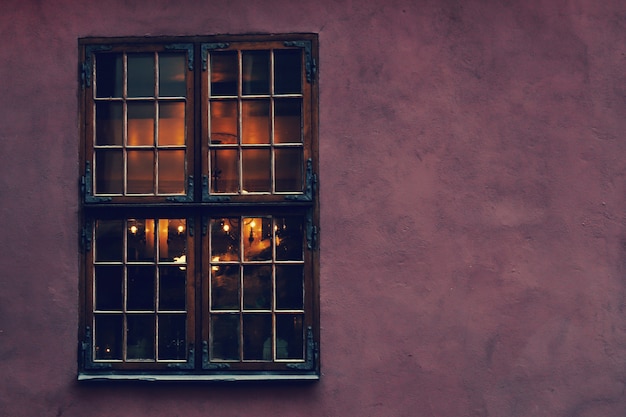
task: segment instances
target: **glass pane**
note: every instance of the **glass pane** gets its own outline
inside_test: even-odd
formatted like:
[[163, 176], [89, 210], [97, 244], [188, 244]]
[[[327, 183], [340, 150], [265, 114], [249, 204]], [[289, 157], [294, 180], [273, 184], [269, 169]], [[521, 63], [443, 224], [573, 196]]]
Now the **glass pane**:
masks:
[[123, 175], [124, 171], [123, 154], [121, 150], [97, 150], [95, 161], [95, 194], [122, 194], [124, 189], [124, 179]]
[[243, 80], [242, 93], [245, 95], [260, 94], [269, 94], [270, 78], [270, 56], [269, 51], [244, 51], [242, 54], [242, 76]]
[[300, 50], [277, 50], [274, 52], [275, 86], [275, 94], [301, 93], [301, 82], [302, 74], [301, 63], [302, 59]]
[[186, 54], [159, 54], [159, 95], [162, 97], [185, 97], [186, 95], [185, 69], [186, 63]]
[[154, 341], [155, 327], [154, 315], [140, 314], [142, 315], [127, 315], [127, 359], [154, 359], [155, 355]]
[[240, 308], [239, 299], [239, 286], [240, 280], [239, 265], [223, 265], [221, 266], [213, 266], [211, 269], [211, 308], [215, 310], [237, 310]]
[[100, 265], [95, 266], [95, 310], [121, 311], [123, 300], [123, 271], [122, 266]]
[[159, 333], [158, 337], [159, 345], [159, 359], [164, 360], [182, 360], [186, 359], [186, 316], [182, 314], [172, 315], [174, 314], [158, 315], [159, 327], [158, 325]]
[[247, 144], [268, 144], [270, 140], [270, 100], [248, 100], [242, 102], [242, 143]]
[[212, 262], [225, 261], [238, 261], [239, 259], [240, 234], [239, 219], [236, 218], [211, 219], [211, 258]]
[[224, 150], [211, 150], [211, 170], [212, 174], [211, 183], [211, 193], [237, 193], [239, 189], [238, 150], [230, 149], [226, 149]]
[[159, 160], [158, 171], [159, 178], [158, 191], [161, 194], [185, 194], [185, 151], [181, 150], [175, 150], [169, 151], [159, 150], [158, 155]]
[[159, 113], [158, 142], [159, 146], [185, 146], [185, 102], [169, 102], [167, 103], [159, 103]]
[[155, 227], [153, 219], [130, 219], [127, 223], [127, 261], [154, 261], [155, 257]]
[[178, 263], [182, 265], [186, 265], [186, 255], [187, 251], [186, 244], [187, 240], [186, 221], [185, 219], [161, 219], [159, 222], [159, 257], [160, 261], [165, 261]]
[[301, 99], [276, 99], [274, 103], [274, 143], [302, 143], [302, 112]]
[[275, 151], [275, 190], [278, 192], [299, 192], [303, 191], [303, 163], [302, 148], [277, 148]]
[[128, 120], [128, 135], [127, 140], [129, 146], [150, 146], [154, 145], [154, 129], [155, 111], [153, 103], [139, 103], [135, 102], [127, 104]]
[[159, 311], [184, 311], [186, 308], [186, 268], [181, 266], [161, 266], [159, 270]]
[[302, 315], [297, 314], [282, 314], [276, 316], [276, 359], [304, 359], [304, 343], [303, 320]]
[[128, 82], [127, 89], [127, 93], [128, 97], [154, 97], [155, 78], [154, 69], [154, 54], [128, 54], [127, 59]]
[[101, 98], [107, 98], [112, 97], [121, 98], [123, 89], [123, 61], [122, 54], [97, 54], [95, 58], [96, 76], [95, 81], [96, 93], [96, 97]]
[[243, 232], [244, 246], [244, 261], [268, 261], [272, 259], [271, 218], [243, 218], [244, 228]]
[[211, 134], [210, 138], [211, 144], [238, 144], [238, 139], [237, 134], [238, 130], [237, 111], [237, 101], [233, 100], [226, 100], [222, 101], [211, 101]]
[[243, 287], [244, 285], [243, 298], [244, 309], [270, 309], [272, 304], [272, 271], [271, 266], [244, 266]]
[[239, 315], [235, 314], [229, 314], [225, 315], [211, 315], [211, 360], [239, 360]]
[[121, 146], [123, 143], [123, 110], [122, 103], [116, 102], [96, 102], [96, 128], [95, 133], [97, 146], [108, 145], [116, 145]]
[[265, 149], [246, 149], [242, 151], [243, 189], [244, 192], [270, 192], [271, 184], [270, 176], [271, 156], [270, 151]]
[[243, 319], [243, 357], [244, 360], [272, 360], [272, 318], [271, 314], [244, 314]]
[[148, 151], [128, 151], [128, 167], [127, 190], [128, 194], [152, 194], [154, 190], [153, 186], [154, 182], [154, 154], [152, 150]]
[[123, 248], [124, 222], [121, 220], [99, 220], [96, 222], [95, 241], [95, 257], [97, 262], [108, 261], [116, 261], [121, 262], [123, 258]]
[[152, 311], [155, 307], [155, 267], [148, 265], [140, 266], [127, 266], [127, 310], [142, 311]]
[[276, 265], [276, 309], [285, 310], [299, 310], [303, 309], [303, 267], [300, 265]]
[[211, 52], [211, 96], [236, 96], [237, 94], [238, 69], [237, 58], [237, 53], [233, 51], [227, 52]]
[[276, 218], [276, 259], [280, 261], [301, 261], [303, 258], [303, 225], [300, 217], [290, 216], [292, 217]]
[[123, 352], [122, 346], [123, 342], [123, 328], [122, 315], [96, 315], [95, 320], [94, 332], [95, 342], [95, 359], [111, 359], [122, 360]]

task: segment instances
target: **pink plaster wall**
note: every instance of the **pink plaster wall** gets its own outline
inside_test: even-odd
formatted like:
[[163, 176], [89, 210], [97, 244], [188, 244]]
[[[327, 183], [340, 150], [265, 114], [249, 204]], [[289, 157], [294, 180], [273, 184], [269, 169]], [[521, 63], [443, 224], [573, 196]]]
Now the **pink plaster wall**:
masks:
[[[71, 1], [2, 0], [0, 10], [0, 415], [13, 417], [244, 416], [590, 417], [626, 415], [626, 193], [626, 3], [619, 0], [466, 0], [300, 0], [237, 0]], [[139, 385], [123, 384], [81, 385], [75, 382], [78, 303], [78, 119], [77, 38], [89, 36], [187, 35], [250, 32], [318, 32], [320, 37], [320, 120], [322, 380], [314, 384]]]

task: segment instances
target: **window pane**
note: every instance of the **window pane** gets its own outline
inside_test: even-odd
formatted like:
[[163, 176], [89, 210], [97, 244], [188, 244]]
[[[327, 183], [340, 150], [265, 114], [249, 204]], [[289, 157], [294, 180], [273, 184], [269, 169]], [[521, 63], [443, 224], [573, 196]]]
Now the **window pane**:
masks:
[[247, 144], [268, 144], [270, 141], [270, 100], [248, 100], [242, 102], [242, 143]]
[[302, 112], [301, 99], [276, 99], [274, 103], [275, 107], [274, 112], [274, 143], [302, 143], [302, 119], [301, 114]]
[[96, 89], [96, 97], [101, 98], [122, 98], [123, 82], [123, 63], [122, 54], [106, 54], [97, 54], [95, 59], [96, 75], [96, 81], [95, 85]]
[[127, 93], [128, 97], [154, 97], [155, 76], [154, 71], [154, 54], [128, 54], [127, 59], [128, 72], [127, 89]]
[[246, 265], [244, 269], [243, 285], [244, 285], [243, 297], [244, 309], [270, 309], [272, 302], [272, 271], [271, 266], [252, 266]]
[[303, 269], [302, 265], [276, 265], [276, 309], [281, 310], [299, 310], [303, 309]]
[[127, 261], [154, 261], [155, 257], [155, 238], [154, 230], [155, 232], [154, 220], [150, 219], [139, 219], [141, 220], [130, 219], [127, 223]]
[[275, 86], [275, 94], [301, 93], [301, 80], [302, 75], [301, 63], [301, 50], [277, 50], [274, 52]]
[[158, 142], [159, 146], [182, 146], [186, 144], [185, 125], [185, 102], [168, 102], [168, 103], [159, 103], [159, 119]]
[[154, 341], [155, 329], [155, 321], [153, 315], [143, 314], [138, 315], [127, 315], [127, 359], [154, 359], [155, 355]]
[[237, 111], [237, 101], [233, 100], [214, 101], [214, 99], [211, 103], [211, 136], [210, 138], [211, 144], [238, 144], [238, 139], [237, 134], [238, 130]]
[[240, 330], [238, 314], [224, 314], [220, 315], [211, 315], [211, 360], [239, 360], [239, 334]]
[[96, 129], [95, 133], [96, 139], [96, 145], [100, 146], [107, 145], [116, 145], [121, 146], [123, 143], [123, 110], [122, 103], [116, 102], [96, 102]]
[[159, 326], [158, 325], [159, 333], [159, 359], [164, 360], [182, 360], [186, 359], [186, 316], [182, 314], [167, 314], [158, 316]]
[[127, 310], [142, 311], [152, 311], [155, 307], [155, 267], [147, 265], [148, 266], [127, 266]]
[[211, 193], [237, 193], [239, 189], [239, 180], [238, 157], [237, 150], [231, 149], [226, 149], [222, 150], [211, 150]]
[[276, 259], [280, 261], [301, 261], [303, 258], [303, 225], [300, 217], [290, 216], [292, 217], [276, 218]]
[[211, 96], [236, 96], [237, 94], [238, 67], [237, 60], [237, 52], [231, 51], [227, 52], [211, 52]]
[[96, 261], [116, 261], [121, 262], [123, 258], [123, 248], [124, 222], [121, 220], [100, 220], [96, 222], [95, 243], [95, 249]]
[[275, 150], [275, 190], [278, 192], [299, 192], [303, 191], [303, 163], [302, 148], [280, 148]]
[[123, 352], [122, 346], [123, 342], [123, 326], [122, 315], [96, 315], [95, 320], [94, 332], [95, 342], [95, 359], [111, 359], [122, 360]]
[[239, 218], [224, 218], [220, 219], [211, 219], [211, 258], [212, 262], [235, 261], [239, 260], [240, 233]]
[[276, 359], [304, 359], [304, 348], [303, 316], [299, 314], [281, 314], [276, 316]]
[[154, 129], [155, 111], [153, 103], [127, 103], [128, 121], [128, 136], [127, 138], [129, 146], [150, 146], [154, 145]]
[[158, 153], [159, 163], [158, 167], [159, 183], [159, 194], [185, 194], [185, 151], [181, 150], [176, 150], [168, 151], [160, 150]]
[[270, 56], [269, 51], [244, 51], [242, 54], [242, 83], [243, 81], [242, 92], [244, 95], [263, 94], [269, 94], [270, 78]]
[[123, 154], [121, 150], [97, 150], [95, 161], [95, 189], [96, 194], [122, 194], [124, 189], [124, 179], [123, 175], [124, 171]]
[[272, 360], [272, 314], [243, 314], [243, 334], [244, 360]]
[[263, 149], [246, 149], [242, 151], [243, 189], [244, 192], [269, 192], [271, 185], [270, 173], [271, 155], [269, 150]]
[[186, 266], [161, 266], [159, 269], [159, 311], [184, 311], [186, 308]]
[[128, 151], [128, 167], [127, 190], [128, 194], [152, 194], [154, 191], [154, 154], [152, 150], [148, 151]]
[[244, 230], [243, 229], [244, 257], [244, 261], [268, 261], [272, 259], [271, 218], [243, 218]]
[[185, 54], [159, 54], [159, 95], [162, 97], [186, 97], [186, 89], [185, 70], [186, 58]]
[[102, 265], [95, 266], [95, 306], [96, 310], [121, 311], [123, 299], [123, 271], [122, 266]]
[[161, 262], [165, 261], [179, 263], [182, 265], [186, 265], [186, 255], [187, 251], [186, 244], [187, 240], [186, 219], [160, 219], [158, 224], [159, 230], [159, 258]]
[[240, 308], [239, 299], [239, 288], [240, 278], [239, 265], [223, 265], [221, 266], [213, 266], [211, 269], [211, 308], [215, 310], [237, 310]]

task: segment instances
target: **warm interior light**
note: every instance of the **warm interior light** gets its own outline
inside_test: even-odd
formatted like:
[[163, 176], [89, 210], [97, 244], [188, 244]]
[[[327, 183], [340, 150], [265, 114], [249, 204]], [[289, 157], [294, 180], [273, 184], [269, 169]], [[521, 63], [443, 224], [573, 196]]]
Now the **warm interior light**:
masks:
[[228, 224], [224, 224], [223, 227], [224, 232], [228, 232], [230, 230], [230, 226]]
[[179, 225], [177, 229], [179, 234], [183, 233], [184, 229], [185, 228], [181, 225]]
[[130, 227], [130, 231], [132, 234], [136, 234], [138, 230], [137, 226], [133, 225]]

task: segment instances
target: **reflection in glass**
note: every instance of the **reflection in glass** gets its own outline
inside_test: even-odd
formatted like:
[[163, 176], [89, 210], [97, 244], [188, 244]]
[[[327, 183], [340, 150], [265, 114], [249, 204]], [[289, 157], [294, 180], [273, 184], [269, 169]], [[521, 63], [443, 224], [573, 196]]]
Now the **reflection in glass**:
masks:
[[299, 192], [303, 191], [303, 163], [302, 148], [277, 148], [275, 151], [275, 191], [280, 192]]
[[105, 315], [95, 315], [94, 335], [95, 341], [95, 360], [106, 359], [110, 359], [121, 360], [123, 355], [123, 350], [122, 348], [123, 340], [122, 336], [123, 332], [123, 324], [122, 315]]
[[272, 270], [270, 266], [244, 265], [243, 290], [243, 301], [244, 309], [270, 309], [272, 300]]
[[271, 218], [243, 218], [244, 229], [243, 230], [244, 256], [244, 261], [268, 261], [272, 259], [272, 225]]
[[128, 120], [128, 135], [127, 140], [129, 146], [152, 146], [154, 143], [154, 131], [155, 111], [153, 103], [132, 102], [127, 104]]
[[302, 118], [301, 99], [276, 99], [274, 103], [274, 143], [302, 143]]
[[155, 323], [153, 315], [143, 314], [136, 314], [132, 315], [127, 315], [127, 359], [155, 359], [154, 337], [155, 333]]
[[300, 49], [291, 49], [289, 50], [278, 50], [274, 51], [274, 60], [275, 94], [280, 94], [301, 93], [301, 73], [302, 75], [301, 64], [302, 58]]
[[[304, 348], [303, 316], [299, 314], [281, 314], [276, 316], [276, 345], [277, 343], [276, 356], [277, 359], [304, 359]], [[281, 345], [285, 347], [282, 349], [278, 349]]]
[[242, 51], [242, 92], [244, 95], [263, 94], [269, 94], [270, 78], [270, 56], [269, 51]]
[[186, 315], [182, 314], [163, 314], [158, 316], [159, 329], [158, 333], [159, 359], [164, 360], [182, 360], [186, 359]]
[[123, 59], [122, 54], [117, 54], [105, 53], [103, 54], [96, 54], [96, 75], [95, 79], [96, 97], [101, 98], [122, 98], [123, 80]]
[[303, 288], [303, 269], [302, 265], [276, 265], [276, 309], [281, 310], [299, 310], [303, 309], [303, 299], [304, 295]]
[[240, 330], [238, 314], [224, 314], [220, 315], [211, 315], [211, 347], [210, 352], [212, 360], [239, 360], [239, 334]]
[[158, 176], [159, 180], [158, 189], [159, 194], [183, 194], [185, 191], [185, 152], [182, 150], [160, 150], [158, 154], [159, 163], [158, 166]]
[[242, 152], [243, 189], [247, 192], [269, 192], [271, 188], [271, 174], [270, 170], [271, 156], [270, 150], [264, 149], [244, 149]]
[[159, 311], [184, 311], [186, 307], [186, 270], [178, 266], [160, 266], [159, 271]]
[[127, 310], [140, 311], [152, 311], [155, 307], [155, 270], [154, 266], [148, 265], [136, 265], [127, 267]]
[[183, 264], [181, 257], [186, 257], [186, 246], [187, 236], [185, 219], [161, 219], [159, 222], [159, 257], [160, 261], [166, 261], [179, 263]]
[[111, 311], [122, 311], [123, 281], [123, 270], [121, 265], [95, 265], [95, 309], [102, 311], [106, 310]]
[[127, 223], [127, 261], [154, 261], [155, 257], [155, 233], [154, 219], [142, 219], [138, 220], [134, 219], [129, 219]]
[[247, 100], [242, 102], [242, 143], [247, 144], [268, 144], [270, 140], [270, 104], [269, 100]]
[[127, 93], [128, 97], [154, 97], [155, 78], [154, 67], [154, 54], [127, 54]]
[[226, 52], [211, 52], [211, 96], [236, 96], [237, 94], [238, 67], [237, 60], [237, 52], [233, 51]]
[[291, 216], [280, 218], [276, 218], [276, 259], [280, 261], [301, 261], [303, 258], [303, 227], [301, 217]]
[[154, 154], [152, 150], [148, 151], [129, 150], [127, 153], [128, 157], [128, 167], [127, 190], [128, 194], [151, 194], [154, 190], [153, 186], [154, 182]]
[[239, 189], [238, 154], [237, 150], [231, 149], [223, 149], [217, 150], [213, 149], [211, 152], [211, 193], [237, 193]]
[[95, 194], [122, 194], [124, 190], [124, 180], [123, 175], [124, 169], [123, 154], [121, 150], [104, 150], [100, 149], [96, 151], [95, 164]]
[[272, 339], [272, 314], [243, 314], [243, 338], [244, 342], [243, 357], [244, 360], [271, 360], [271, 355], [268, 355], [268, 351], [264, 348], [268, 342], [271, 347]]
[[186, 58], [185, 54], [169, 54], [163, 53], [159, 55], [159, 96], [164, 97], [185, 97], [186, 95], [185, 68]]
[[211, 308], [215, 310], [230, 310], [239, 309], [239, 288], [240, 278], [239, 265], [223, 265], [219, 266], [213, 266], [211, 270]]
[[240, 235], [239, 228], [239, 218], [220, 218], [211, 220], [211, 257], [214, 262], [221, 261], [239, 261], [239, 239]]
[[123, 116], [123, 110], [122, 103], [118, 102], [97, 102], [95, 110], [96, 112], [96, 129], [95, 133], [96, 139], [96, 145], [100, 146], [105, 145], [116, 145], [121, 146], [123, 143], [123, 124], [122, 120]]
[[123, 248], [124, 222], [121, 220], [99, 220], [96, 222], [95, 241], [95, 249], [96, 261], [100, 262], [105, 261], [116, 261], [121, 262], [123, 258]]
[[236, 144], [237, 142], [238, 123], [237, 118], [237, 101], [233, 100], [223, 100], [217, 101], [213, 100], [211, 103], [211, 107], [210, 111], [211, 115], [211, 134], [210, 138], [212, 144]]
[[181, 146], [185, 145], [185, 102], [172, 102], [162, 103], [159, 103], [159, 119], [158, 142], [159, 146]]

